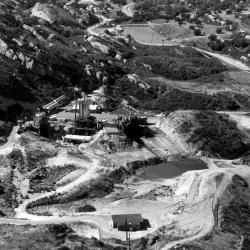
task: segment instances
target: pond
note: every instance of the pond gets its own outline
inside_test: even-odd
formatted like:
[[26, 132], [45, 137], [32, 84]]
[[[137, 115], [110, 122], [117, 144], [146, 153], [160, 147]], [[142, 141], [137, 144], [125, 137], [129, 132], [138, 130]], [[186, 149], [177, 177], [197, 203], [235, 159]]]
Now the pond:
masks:
[[148, 25], [125, 25], [123, 26], [122, 26], [124, 30], [123, 33], [125, 35], [131, 35], [136, 41], [140, 43], [153, 44], [167, 44], [176, 45], [176, 43], [171, 41], [166, 40], [166, 38], [162, 35], [151, 29], [152, 28]]
[[158, 179], [165, 178], [165, 179], [169, 178], [173, 178], [179, 176], [188, 171], [195, 170], [200, 170], [207, 169], [207, 165], [201, 160], [200, 159], [188, 158], [189, 159], [184, 159], [176, 161], [166, 162], [156, 165], [150, 166], [146, 168], [138, 173], [138, 176], [145, 180]]

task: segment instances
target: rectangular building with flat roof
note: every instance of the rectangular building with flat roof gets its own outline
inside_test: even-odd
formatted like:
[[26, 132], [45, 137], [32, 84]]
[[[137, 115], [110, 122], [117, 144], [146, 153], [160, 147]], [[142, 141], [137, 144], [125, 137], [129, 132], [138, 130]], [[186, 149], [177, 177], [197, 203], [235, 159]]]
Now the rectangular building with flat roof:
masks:
[[147, 230], [148, 224], [149, 226], [148, 220], [143, 219], [142, 215], [140, 214], [119, 214], [115, 215], [112, 215], [113, 227], [113, 228], [117, 228], [120, 231], [132, 231]]

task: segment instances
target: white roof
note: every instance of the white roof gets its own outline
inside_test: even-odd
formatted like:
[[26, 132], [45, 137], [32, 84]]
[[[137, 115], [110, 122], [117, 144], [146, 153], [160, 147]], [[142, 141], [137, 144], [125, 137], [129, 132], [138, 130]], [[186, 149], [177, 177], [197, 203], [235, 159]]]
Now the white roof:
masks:
[[93, 104], [92, 103], [89, 107], [90, 110], [97, 110], [98, 106], [99, 105]]
[[90, 141], [92, 138], [92, 136], [87, 136], [75, 135], [69, 134], [65, 136], [62, 138], [67, 139], [73, 141]]

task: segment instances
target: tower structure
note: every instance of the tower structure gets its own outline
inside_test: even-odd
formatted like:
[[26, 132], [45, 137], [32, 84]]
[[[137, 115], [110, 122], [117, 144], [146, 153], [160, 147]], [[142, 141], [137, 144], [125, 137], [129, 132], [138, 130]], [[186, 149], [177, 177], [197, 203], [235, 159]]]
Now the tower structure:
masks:
[[96, 118], [90, 115], [90, 102], [87, 97], [86, 94], [82, 93], [82, 98], [78, 99], [76, 103], [76, 110], [78, 110], [78, 117], [76, 117], [76, 113], [75, 112], [75, 117], [74, 134], [79, 135], [90, 135], [94, 133], [96, 129]]

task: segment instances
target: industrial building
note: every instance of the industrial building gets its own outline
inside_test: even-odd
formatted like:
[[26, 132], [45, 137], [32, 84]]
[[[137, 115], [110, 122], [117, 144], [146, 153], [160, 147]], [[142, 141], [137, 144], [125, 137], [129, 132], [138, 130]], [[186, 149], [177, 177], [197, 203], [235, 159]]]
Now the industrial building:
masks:
[[87, 96], [83, 93], [82, 94], [82, 98], [78, 99], [75, 103], [74, 107], [73, 108], [75, 112], [74, 123], [72, 134], [68, 134], [62, 138], [64, 142], [68, 142], [79, 143], [88, 142], [92, 140], [92, 137], [95, 133], [103, 128], [103, 126], [101, 122], [97, 120], [95, 116], [91, 116], [90, 111], [91, 102], [90, 101]]
[[148, 227], [150, 227], [149, 221], [147, 219], [143, 219], [143, 218], [141, 214], [119, 214], [115, 215], [112, 215], [113, 228], [116, 228], [120, 231], [134, 231], [147, 230]]

